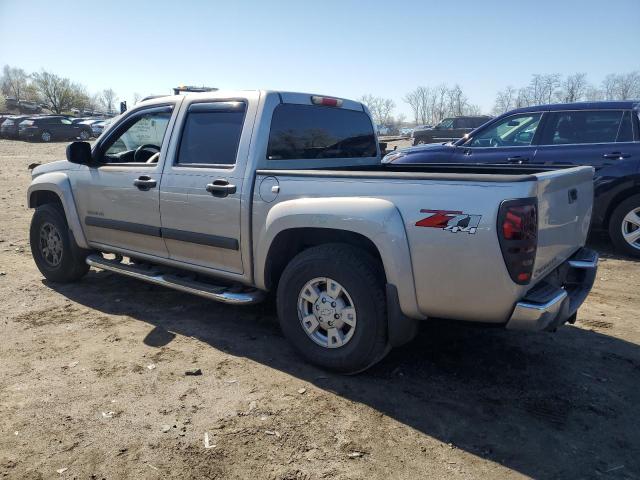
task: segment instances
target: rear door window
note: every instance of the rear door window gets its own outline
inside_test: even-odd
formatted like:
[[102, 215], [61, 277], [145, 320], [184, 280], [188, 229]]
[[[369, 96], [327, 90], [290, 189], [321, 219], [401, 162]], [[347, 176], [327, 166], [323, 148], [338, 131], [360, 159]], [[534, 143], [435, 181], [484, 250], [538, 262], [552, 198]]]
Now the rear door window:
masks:
[[237, 152], [242, 131], [246, 107], [244, 102], [212, 102], [210, 103], [198, 103], [190, 105], [183, 129], [177, 161], [177, 165], [188, 166], [235, 165]]
[[626, 111], [623, 116], [621, 124], [619, 129], [617, 138], [617, 142], [629, 142], [633, 141], [633, 133], [631, 111]]
[[364, 112], [340, 108], [294, 104], [280, 104], [275, 108], [272, 118], [267, 154], [267, 160], [310, 159], [360, 158], [373, 157], [377, 155], [376, 139], [372, 123], [368, 115]]
[[609, 143], [616, 142], [623, 118], [623, 111], [617, 110], [604, 110], [600, 111], [577, 111], [551, 112], [546, 123], [540, 144], [549, 145], [578, 144]]

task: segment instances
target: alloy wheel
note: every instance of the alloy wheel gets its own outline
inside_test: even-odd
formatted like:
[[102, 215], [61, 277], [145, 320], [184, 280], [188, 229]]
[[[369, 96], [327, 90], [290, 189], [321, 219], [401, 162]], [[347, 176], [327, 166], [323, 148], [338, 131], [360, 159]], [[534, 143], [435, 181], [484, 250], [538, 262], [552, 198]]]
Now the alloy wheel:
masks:
[[632, 209], [623, 219], [621, 225], [623, 238], [633, 248], [640, 250], [640, 207]]
[[345, 288], [339, 282], [327, 277], [318, 277], [307, 282], [301, 290], [298, 296], [298, 314], [301, 325], [306, 334], [317, 344], [325, 348], [337, 348], [346, 345], [353, 337], [355, 331], [357, 318], [355, 306], [351, 297]]
[[57, 267], [62, 260], [63, 252], [63, 247], [62, 238], [56, 226], [51, 223], [47, 222], [40, 227], [40, 252], [42, 257], [50, 267]]

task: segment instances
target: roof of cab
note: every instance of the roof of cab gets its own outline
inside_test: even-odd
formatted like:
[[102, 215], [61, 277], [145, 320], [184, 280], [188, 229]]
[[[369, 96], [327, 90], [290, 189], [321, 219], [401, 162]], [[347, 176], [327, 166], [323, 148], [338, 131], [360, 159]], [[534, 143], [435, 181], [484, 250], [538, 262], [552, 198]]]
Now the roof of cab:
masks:
[[284, 91], [268, 90], [218, 90], [206, 92], [188, 92], [178, 95], [157, 95], [147, 97], [142, 101], [136, 104], [135, 109], [141, 105], [149, 105], [160, 104], [186, 97], [214, 98], [235, 97], [244, 92], [249, 93], [254, 93], [258, 92], [262, 95], [278, 95], [282, 103], [311, 103], [311, 97], [315, 96], [335, 98], [343, 101], [341, 107], [346, 108], [367, 111], [366, 107], [360, 102], [332, 95], [325, 95], [313, 93]]
[[599, 110], [622, 109], [631, 109], [640, 110], [640, 100], [626, 100], [624, 101], [590, 101], [570, 103], [563, 103], [540, 105], [520, 108], [509, 111], [509, 114], [515, 113], [526, 112], [548, 111], [555, 110]]

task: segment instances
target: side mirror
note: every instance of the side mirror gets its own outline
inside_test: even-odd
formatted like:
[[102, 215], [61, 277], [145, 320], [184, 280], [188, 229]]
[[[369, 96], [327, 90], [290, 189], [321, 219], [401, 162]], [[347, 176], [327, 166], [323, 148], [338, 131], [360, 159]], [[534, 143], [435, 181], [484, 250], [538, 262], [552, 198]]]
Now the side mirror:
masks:
[[67, 146], [66, 151], [66, 157], [69, 162], [77, 164], [87, 165], [92, 162], [91, 147], [90, 143], [82, 141], [74, 141]]

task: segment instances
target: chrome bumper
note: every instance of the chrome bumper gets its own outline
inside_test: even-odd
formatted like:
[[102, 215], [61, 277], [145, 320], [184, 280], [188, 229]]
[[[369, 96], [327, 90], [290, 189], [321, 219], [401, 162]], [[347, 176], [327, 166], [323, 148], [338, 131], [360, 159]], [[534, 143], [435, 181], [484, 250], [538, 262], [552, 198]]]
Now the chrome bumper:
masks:
[[509, 329], [535, 331], [545, 330], [552, 331], [567, 321], [573, 323], [577, 311], [588, 295], [594, 283], [598, 264], [598, 254], [593, 250], [582, 248], [542, 281], [529, 291], [525, 297], [516, 304], [513, 312], [505, 328]]

